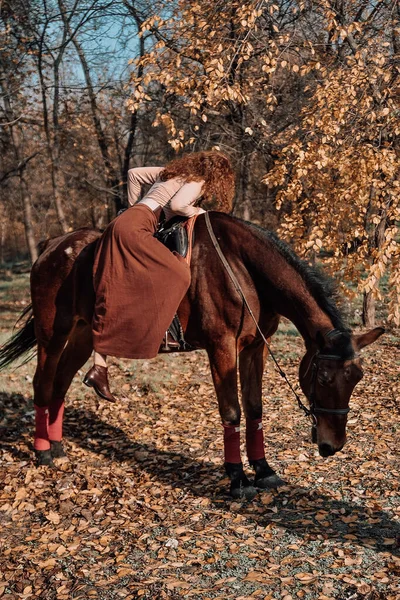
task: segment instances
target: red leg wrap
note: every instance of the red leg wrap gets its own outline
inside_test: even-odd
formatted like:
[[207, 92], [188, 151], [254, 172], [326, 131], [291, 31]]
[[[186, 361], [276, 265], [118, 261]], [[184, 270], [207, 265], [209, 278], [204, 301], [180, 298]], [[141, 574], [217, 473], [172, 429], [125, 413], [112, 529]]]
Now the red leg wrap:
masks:
[[228, 425], [223, 424], [224, 430], [224, 448], [225, 462], [230, 463], [241, 463], [240, 446], [240, 426]]
[[63, 414], [64, 416], [64, 398], [56, 400], [52, 402], [49, 408], [49, 420], [48, 429], [49, 439], [52, 441], [62, 441]]
[[262, 425], [262, 419], [256, 419], [252, 420], [248, 419], [246, 421], [246, 446], [247, 454], [249, 461], [258, 460], [265, 457], [264, 446], [264, 439]]
[[37, 450], [46, 450], [50, 449], [50, 445], [48, 433], [48, 429], [49, 415], [47, 407], [41, 407], [34, 404], [35, 412], [35, 429], [34, 448]]

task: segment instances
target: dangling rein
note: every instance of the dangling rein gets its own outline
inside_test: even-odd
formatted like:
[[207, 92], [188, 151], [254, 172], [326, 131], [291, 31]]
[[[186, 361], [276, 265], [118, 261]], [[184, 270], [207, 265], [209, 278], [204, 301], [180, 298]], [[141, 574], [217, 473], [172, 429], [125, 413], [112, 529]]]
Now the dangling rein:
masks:
[[310, 396], [310, 409], [304, 405], [299, 396], [291, 384], [285, 373], [280, 366], [272, 351], [269, 343], [262, 331], [242, 289], [236, 277], [223, 253], [218, 241], [213, 230], [208, 211], [205, 215], [206, 226], [212, 242], [217, 253], [235, 288], [242, 299], [244, 304], [248, 311], [262, 339], [266, 345], [270, 355], [279, 373], [291, 390], [295, 397], [299, 406], [304, 412], [307, 417], [312, 417], [314, 427], [317, 423], [316, 413], [347, 414], [350, 409], [328, 409], [320, 408], [315, 405], [315, 381], [318, 368], [317, 360], [337, 360], [338, 357], [316, 353], [313, 358], [312, 363], [313, 369], [312, 388]]

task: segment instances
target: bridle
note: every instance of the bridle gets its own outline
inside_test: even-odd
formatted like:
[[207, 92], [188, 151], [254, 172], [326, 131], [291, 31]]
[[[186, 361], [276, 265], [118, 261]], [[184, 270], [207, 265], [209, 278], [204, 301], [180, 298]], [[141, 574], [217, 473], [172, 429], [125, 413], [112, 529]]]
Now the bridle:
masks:
[[313, 416], [317, 414], [325, 414], [346, 415], [350, 412], [350, 407], [337, 409], [320, 407], [316, 405], [316, 385], [319, 366], [319, 361], [323, 360], [326, 361], [340, 361], [349, 360], [356, 357], [356, 354], [346, 359], [344, 359], [336, 355], [324, 354], [320, 353], [317, 351], [312, 358], [310, 363], [312, 371], [311, 382], [311, 387], [309, 396], [310, 408], [308, 409], [309, 415]]
[[[218, 255], [236, 290], [242, 298], [243, 302], [254, 322], [258, 332], [266, 345], [270, 355], [280, 375], [284, 379], [294, 395], [297, 401], [299, 408], [301, 408], [307, 417], [312, 417], [313, 436], [318, 422], [316, 415], [321, 414], [346, 415], [350, 412], [350, 407], [337, 409], [327, 408], [320, 407], [316, 405], [316, 385], [319, 366], [319, 361], [324, 360], [344, 361], [356, 357], [356, 354], [345, 359], [340, 356], [316, 352], [311, 359], [310, 364], [306, 372], [311, 368], [312, 369], [311, 386], [309, 397], [310, 408], [304, 404], [282, 369], [272, 351], [269, 343], [262, 331], [241, 287], [235, 275], [225, 257], [213, 230], [208, 212], [205, 212], [205, 220], [209, 235]], [[331, 335], [337, 330], [333, 330], [327, 334]]]
[[280, 374], [285, 380], [295, 396], [299, 407], [301, 408], [307, 417], [311, 417], [312, 421], [312, 426], [316, 428], [317, 422], [317, 415], [320, 414], [347, 415], [350, 411], [350, 407], [336, 409], [317, 406], [316, 399], [316, 385], [319, 368], [319, 361], [324, 360], [329, 360], [339, 362], [343, 362], [357, 356], [356, 354], [345, 359], [339, 356], [331, 354], [324, 354], [317, 351], [312, 357], [308, 368], [304, 376], [305, 377], [311, 368], [311, 385], [308, 399], [311, 406], [307, 407], [302, 401], [296, 391], [291, 384], [286, 375], [280, 367], [269, 346], [268, 347], [272, 358]]
[[[340, 361], [349, 360], [358, 356], [356, 353], [345, 359], [336, 355], [326, 354], [322, 354], [317, 351], [312, 358], [305, 375], [306, 375], [309, 369], [312, 369], [310, 394], [309, 395], [310, 408], [307, 408], [303, 403], [299, 404], [304, 411], [306, 415], [311, 417], [312, 421], [312, 441], [317, 443], [317, 427], [318, 423], [317, 414], [326, 414], [341, 415], [345, 416], [350, 412], [350, 407], [337, 409], [320, 407], [316, 405], [316, 385], [319, 366], [319, 360], [325, 360]], [[331, 334], [336, 330], [332, 330]]]

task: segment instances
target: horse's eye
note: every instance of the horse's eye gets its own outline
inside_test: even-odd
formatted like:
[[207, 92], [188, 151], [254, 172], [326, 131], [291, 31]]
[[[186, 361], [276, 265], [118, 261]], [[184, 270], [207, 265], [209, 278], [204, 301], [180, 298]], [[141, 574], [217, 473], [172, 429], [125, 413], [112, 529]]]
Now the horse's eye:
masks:
[[355, 365], [351, 366], [349, 366], [345, 367], [344, 371], [344, 375], [345, 379], [349, 381], [350, 380], [357, 382], [356, 383], [361, 380], [363, 376], [363, 372], [361, 368], [360, 368]]

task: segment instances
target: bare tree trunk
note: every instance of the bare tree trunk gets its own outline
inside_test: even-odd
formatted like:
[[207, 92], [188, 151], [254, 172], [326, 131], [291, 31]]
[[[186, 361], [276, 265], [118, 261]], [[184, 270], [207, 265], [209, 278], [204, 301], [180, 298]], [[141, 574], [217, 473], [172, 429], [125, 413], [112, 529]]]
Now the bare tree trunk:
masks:
[[[122, 169], [123, 195], [124, 204], [128, 207], [127, 179], [131, 156], [136, 134], [138, 122], [138, 115], [136, 111], [131, 114], [129, 133], [125, 148]], [[142, 22], [133, 4], [131, 4], [125, 0], [124, 4], [135, 21], [138, 33], [140, 32]], [[139, 58], [143, 57], [145, 52], [145, 38], [143, 34], [139, 39]], [[143, 65], [139, 64], [137, 75], [140, 79], [143, 74]]]
[[242, 184], [241, 189], [241, 210], [243, 217], [244, 221], [250, 221], [252, 216], [251, 205], [250, 199], [248, 195], [248, 170], [247, 166], [248, 158], [246, 155], [243, 162], [243, 169], [241, 169], [241, 180]]
[[[122, 169], [123, 193], [124, 200], [124, 204], [128, 207], [128, 200], [127, 185], [128, 173], [133, 146], [135, 140], [137, 128], [138, 120], [138, 116], [137, 111], [131, 114], [129, 134], [124, 154], [124, 159]], [[140, 56], [144, 55], [145, 48], [144, 45], [144, 40], [143, 35], [140, 39]], [[143, 74], [143, 68], [141, 64], [138, 69], [138, 75], [140, 78]]]
[[62, 47], [53, 65], [54, 77], [53, 115], [53, 143], [50, 154], [51, 154], [52, 166], [52, 181], [54, 193], [54, 198], [56, 210], [59, 222], [63, 232], [65, 233], [69, 231], [68, 225], [63, 208], [63, 204], [59, 185], [60, 177], [60, 170], [59, 166], [60, 162], [60, 145], [59, 104], [59, 70], [65, 49], [65, 41], [67, 34], [64, 28], [63, 36]]
[[102, 155], [105, 168], [105, 178], [112, 194], [112, 198], [115, 206], [116, 213], [124, 207], [123, 202], [121, 197], [120, 180], [112, 164], [109, 150], [109, 146], [106, 135], [101, 124], [97, 102], [91, 78], [88, 64], [82, 48], [75, 37], [73, 42], [80, 59], [84, 73], [90, 101], [93, 123], [95, 128], [98, 144]]
[[[25, 235], [30, 258], [32, 263], [37, 259], [37, 251], [33, 228], [33, 219], [31, 203], [26, 183], [23, 178], [23, 173], [29, 161], [22, 159], [23, 150], [21, 152], [21, 145], [23, 149], [22, 135], [19, 124], [16, 124], [10, 127], [9, 138], [13, 151], [18, 171], [20, 197], [23, 210], [24, 219]], [[6, 113], [10, 121], [15, 121], [15, 116], [7, 92], [4, 88], [4, 84], [1, 82], [1, 90], [3, 94]]]
[[107, 137], [101, 123], [99, 110], [89, 67], [84, 51], [77, 39], [76, 32], [72, 31], [71, 25], [66, 15], [66, 9], [63, 0], [59, 0], [59, 4], [61, 11], [61, 16], [63, 20], [65, 28], [76, 50], [83, 70], [91, 108], [93, 124], [96, 134], [98, 145], [103, 159], [105, 170], [105, 179], [110, 189], [110, 195], [115, 205], [115, 211], [117, 212], [124, 207], [122, 199], [121, 188], [121, 181], [112, 163]]
[[[388, 225], [388, 212], [391, 202], [391, 198], [389, 198], [380, 215], [381, 219], [371, 235], [372, 239], [369, 244], [375, 249], [379, 250], [382, 246], [385, 240], [385, 232]], [[368, 327], [375, 327], [375, 322], [376, 302], [372, 290], [364, 293], [363, 303], [362, 320], [363, 324]], [[374, 191], [373, 189], [371, 196], [372, 199]], [[379, 280], [375, 285], [379, 286]]]
[[235, 207], [235, 214], [239, 214], [245, 221], [250, 221], [252, 217], [252, 208], [251, 199], [249, 194], [250, 180], [251, 150], [251, 149], [248, 143], [243, 139], [241, 146], [241, 153], [242, 155], [240, 165], [240, 171], [238, 195], [238, 200]]
[[[69, 230], [62, 204], [62, 201], [58, 185], [58, 173], [59, 171], [57, 162], [58, 158], [54, 157], [53, 150], [48, 111], [45, 80], [44, 76], [43, 53], [43, 39], [45, 32], [45, 25], [39, 43], [39, 51], [38, 55], [37, 66], [41, 92], [43, 111], [43, 122], [46, 140], [47, 150], [50, 163], [50, 171], [51, 183], [53, 191], [53, 200], [58, 221], [63, 234]], [[53, 116], [57, 114], [58, 106], [58, 65], [55, 64], [55, 82], [56, 86], [55, 97], [55, 104], [53, 108]]]
[[33, 220], [32, 217], [32, 208], [29, 194], [27, 188], [26, 183], [21, 172], [20, 172], [19, 183], [21, 201], [23, 208], [23, 214], [25, 233], [26, 241], [30, 257], [31, 262], [32, 264], [37, 260], [38, 256], [37, 250], [37, 246], [32, 225]]
[[2, 220], [0, 228], [0, 265], [4, 265], [4, 252], [6, 236], [6, 224], [5, 220]]
[[375, 327], [375, 313], [376, 305], [375, 298], [370, 290], [369, 292], [364, 292], [363, 301], [362, 317], [362, 321], [364, 326], [370, 328]]

